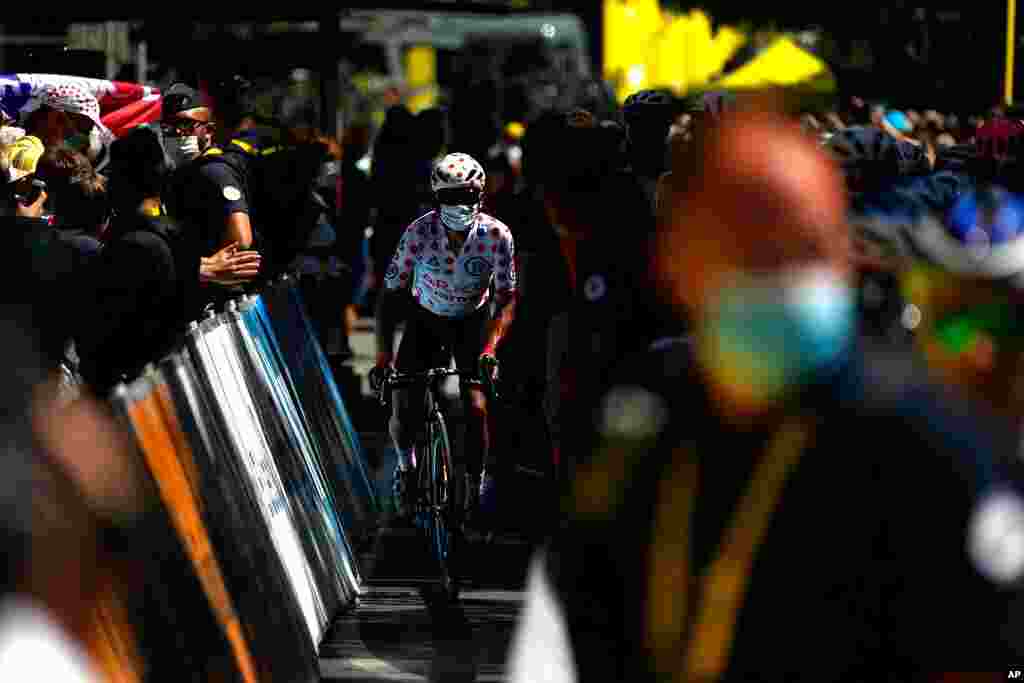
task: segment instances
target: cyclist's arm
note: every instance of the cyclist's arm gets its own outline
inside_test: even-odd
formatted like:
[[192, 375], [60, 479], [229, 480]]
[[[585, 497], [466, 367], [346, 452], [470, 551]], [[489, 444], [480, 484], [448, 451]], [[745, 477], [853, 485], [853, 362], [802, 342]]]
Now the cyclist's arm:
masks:
[[484, 350], [485, 354], [494, 355], [497, 347], [511, 325], [515, 317], [518, 295], [514, 247], [511, 236], [507, 233], [503, 239], [503, 251], [504, 257], [498, 261], [498, 265], [494, 277], [496, 305], [496, 313], [493, 319], [489, 321], [486, 329]]
[[378, 354], [394, 354], [396, 326], [411, 288], [412, 279], [415, 263], [415, 256], [410, 249], [414, 241], [411, 237], [414, 223], [407, 228], [387, 269], [382, 288], [378, 297], [376, 309], [376, 337]]

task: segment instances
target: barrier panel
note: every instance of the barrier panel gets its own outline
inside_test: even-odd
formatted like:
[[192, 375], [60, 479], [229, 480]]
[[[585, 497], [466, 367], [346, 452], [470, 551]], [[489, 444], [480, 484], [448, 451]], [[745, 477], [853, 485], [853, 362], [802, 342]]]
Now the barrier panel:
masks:
[[267, 436], [261, 429], [256, 405], [246, 383], [242, 361], [238, 355], [231, 331], [220, 317], [207, 319], [195, 326], [188, 335], [188, 346], [209, 390], [235, 457], [245, 465], [245, 472], [260, 494], [259, 499], [266, 524], [270, 528], [275, 547], [284, 564], [288, 578], [306, 621], [312, 643], [318, 644], [329, 619], [309, 557], [308, 540], [304, 543], [294, 506], [288, 497]]
[[185, 439], [194, 458], [203, 512], [226, 579], [228, 591], [234, 600], [248, 642], [255, 658], [261, 681], [317, 681], [319, 676], [315, 650], [304, 618], [261, 510], [260, 493], [247, 475], [245, 465], [235, 457], [211, 396], [206, 390], [188, 350], [162, 360], [159, 367], [161, 377], [166, 381]]
[[230, 646], [237, 672], [244, 683], [258, 683], [256, 669], [211, 543], [198, 503], [198, 474], [188, 449], [178, 430], [166, 396], [166, 386], [158, 385], [158, 378], [147, 376], [122, 389], [117, 397], [139, 445], [178, 536], [184, 543], [186, 552], [210, 606]]
[[292, 682], [311, 683], [319, 680], [317, 648], [334, 615], [356, 602], [362, 582], [351, 538], [367, 538], [376, 522], [378, 502], [364, 463], [360, 445], [326, 359], [316, 339], [294, 282], [284, 278], [261, 295], [229, 302], [224, 312], [191, 325], [183, 349], [149, 366], [140, 378], [116, 390], [113, 401], [129, 425], [167, 510], [169, 533], [180, 537], [179, 568], [191, 564], [192, 598], [209, 607], [224, 639], [201, 649], [217, 650], [234, 670], [232, 679], [244, 683]]
[[286, 276], [267, 288], [259, 297], [254, 314], [277, 342], [277, 350], [287, 371], [286, 376], [310, 431], [322, 437], [322, 462], [332, 465], [336, 476], [331, 479], [339, 486], [338, 497], [349, 505], [345, 509], [345, 525], [353, 535], [365, 537], [372, 528], [380, 511], [378, 499], [367, 471], [361, 445], [339, 391], [326, 357], [317, 340], [293, 278]]
[[297, 413], [297, 408], [283, 381], [283, 368], [278, 365], [270, 352], [270, 341], [262, 330], [253, 333], [242, 321], [242, 309], [249, 311], [257, 304], [254, 300], [230, 303], [223, 320], [231, 328], [245, 367], [245, 377], [256, 403], [264, 430], [271, 438], [276, 460], [280, 467], [288, 495], [295, 502], [304, 527], [309, 530], [321, 587], [330, 614], [335, 613], [338, 607], [355, 599], [360, 581], [353, 554], [341, 522], [336, 513], [337, 504], [322, 465], [313, 450], [314, 437], [307, 430]]

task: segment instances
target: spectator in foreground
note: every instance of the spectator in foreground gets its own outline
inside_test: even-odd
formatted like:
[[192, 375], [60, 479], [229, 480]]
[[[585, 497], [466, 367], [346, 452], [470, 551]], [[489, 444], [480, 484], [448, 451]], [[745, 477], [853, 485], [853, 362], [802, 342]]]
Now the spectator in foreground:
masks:
[[727, 117], [703, 139], [690, 161], [703, 171], [672, 197], [673, 222], [661, 237], [653, 266], [668, 298], [696, 324], [692, 337], [626, 363], [596, 418], [601, 437], [592, 464], [578, 473], [565, 524], [532, 568], [526, 611], [512, 649], [510, 681], [669, 680], [758, 680], [816, 681], [925, 680], [934, 671], [1004, 671], [1024, 655], [1017, 583], [1024, 575], [1024, 558], [1006, 545], [985, 545], [987, 533], [1024, 543], [1024, 503], [995, 465], [994, 448], [959, 406], [951, 407], [929, 385], [870, 363], [856, 350], [844, 193], [840, 174], [792, 122], [753, 112]]

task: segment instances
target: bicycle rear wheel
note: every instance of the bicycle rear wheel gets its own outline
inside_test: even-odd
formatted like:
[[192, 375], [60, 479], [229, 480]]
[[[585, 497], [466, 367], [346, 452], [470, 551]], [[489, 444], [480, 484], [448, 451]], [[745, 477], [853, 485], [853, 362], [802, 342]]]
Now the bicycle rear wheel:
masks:
[[458, 598], [458, 579], [454, 571], [456, 552], [454, 533], [456, 523], [455, 514], [456, 508], [454, 478], [452, 464], [450, 440], [444, 418], [440, 411], [435, 409], [432, 413], [428, 425], [428, 461], [430, 509], [429, 529], [431, 545], [439, 566], [440, 580], [442, 588], [449, 599]]

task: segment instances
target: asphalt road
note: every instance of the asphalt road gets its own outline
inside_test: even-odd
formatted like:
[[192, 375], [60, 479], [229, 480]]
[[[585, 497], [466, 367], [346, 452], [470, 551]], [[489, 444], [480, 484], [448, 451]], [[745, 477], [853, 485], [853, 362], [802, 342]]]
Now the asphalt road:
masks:
[[[320, 653], [321, 681], [443, 681], [448, 682], [503, 681], [508, 648], [522, 604], [526, 570], [534, 545], [524, 536], [508, 529], [489, 544], [478, 538], [465, 549], [465, 582], [459, 603], [450, 606], [435, 598], [435, 565], [423, 538], [415, 530], [384, 524], [370, 550], [359, 559], [365, 582], [363, 595], [354, 611], [340, 615], [322, 642]], [[372, 406], [366, 375], [376, 357], [371, 322], [365, 319], [351, 341], [355, 356], [347, 365], [349, 394], [345, 397], [356, 424], [379, 491], [387, 494], [395, 458], [380, 434], [386, 416]], [[356, 385], [363, 400], [359, 409], [353, 404]], [[447, 391], [456, 396], [457, 386], [453, 382]]]

